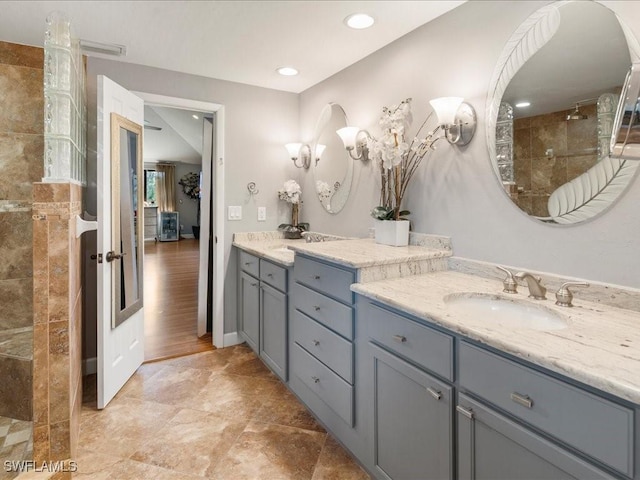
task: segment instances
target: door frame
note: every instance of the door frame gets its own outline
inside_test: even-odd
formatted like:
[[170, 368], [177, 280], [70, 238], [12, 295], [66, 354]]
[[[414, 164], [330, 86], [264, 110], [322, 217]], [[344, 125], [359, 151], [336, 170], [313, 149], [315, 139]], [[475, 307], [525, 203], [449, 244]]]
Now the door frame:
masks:
[[[224, 105], [183, 98], [161, 95], [138, 91], [131, 92], [143, 99], [145, 104], [204, 112], [214, 114], [214, 120], [213, 125], [215, 138], [212, 153], [212, 159], [213, 165], [209, 162], [202, 161], [203, 179], [215, 179], [215, 195], [213, 199], [214, 210], [213, 215], [214, 222], [213, 229], [214, 249], [213, 270], [213, 296], [212, 343], [215, 347], [220, 348], [224, 347], [224, 267], [225, 238], [224, 231], [224, 119]], [[208, 288], [208, 242], [200, 242], [198, 293], [198, 332], [206, 331], [207, 311], [206, 300]], [[206, 202], [211, 199], [206, 193], [201, 201]], [[208, 238], [208, 232], [201, 232], [200, 238]]]

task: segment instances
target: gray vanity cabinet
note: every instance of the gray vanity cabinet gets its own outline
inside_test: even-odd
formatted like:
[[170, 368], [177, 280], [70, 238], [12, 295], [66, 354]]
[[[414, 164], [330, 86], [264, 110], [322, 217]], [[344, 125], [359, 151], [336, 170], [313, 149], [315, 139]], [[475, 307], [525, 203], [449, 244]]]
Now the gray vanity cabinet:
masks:
[[618, 478], [609, 475], [508, 418], [463, 394], [459, 394], [457, 410], [457, 441], [458, 475], [459, 480], [580, 480], [613, 479]]
[[271, 370], [285, 382], [288, 378], [288, 269], [240, 250], [239, 255], [239, 331], [241, 336]]
[[366, 400], [366, 416], [371, 439], [367, 446], [365, 465], [377, 478], [399, 480], [423, 479], [445, 480], [454, 478], [454, 436], [453, 421], [454, 389], [449, 382], [453, 380], [453, 337], [368, 302], [358, 301], [358, 316], [356, 325], [363, 348], [358, 360], [366, 366], [363, 372], [363, 395]]

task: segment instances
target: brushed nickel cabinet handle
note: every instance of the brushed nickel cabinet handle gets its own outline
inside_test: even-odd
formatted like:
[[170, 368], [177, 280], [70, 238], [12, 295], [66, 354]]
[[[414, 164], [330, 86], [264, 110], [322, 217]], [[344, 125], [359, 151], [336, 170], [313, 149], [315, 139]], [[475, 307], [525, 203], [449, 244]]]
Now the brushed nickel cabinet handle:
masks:
[[273, 278], [273, 274], [271, 273], [269, 273], [268, 272], [267, 277]]
[[314, 307], [313, 305], [313, 307], [315, 311], [319, 311], [320, 310], [320, 306], [315, 305]]
[[474, 419], [474, 414], [472, 410], [459, 405], [457, 406], [456, 407], [456, 411], [469, 419]]
[[253, 262], [245, 262], [244, 265], [247, 266], [251, 265]]
[[427, 387], [427, 392], [437, 400], [439, 400], [443, 397], [442, 396], [441, 392], [431, 387]]
[[312, 342], [314, 346], [318, 346], [320, 343], [319, 341], [314, 339], [313, 341], [312, 339]]
[[315, 384], [316, 382], [316, 384], [319, 383], [320, 379], [317, 377], [313, 376], [311, 377]]
[[320, 275], [314, 275], [314, 277], [313, 277], [315, 280], [319, 280], [321, 278]]
[[510, 396], [511, 400], [518, 404], [530, 409], [531, 409], [533, 405], [533, 401], [529, 396], [520, 394], [521, 393], [513, 392]]
[[407, 339], [406, 338], [405, 336], [399, 335], [393, 335], [392, 339], [393, 338], [396, 342], [403, 343], [405, 343]]
[[258, 283], [250, 283], [250, 286], [254, 287], [258, 285]]

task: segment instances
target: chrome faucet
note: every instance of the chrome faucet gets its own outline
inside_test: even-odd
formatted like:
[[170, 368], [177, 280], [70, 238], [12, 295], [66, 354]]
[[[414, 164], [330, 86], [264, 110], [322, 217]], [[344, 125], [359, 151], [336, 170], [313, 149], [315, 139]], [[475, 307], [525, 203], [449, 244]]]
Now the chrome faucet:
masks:
[[522, 280], [526, 280], [528, 286], [529, 292], [529, 297], [539, 300], [546, 299], [546, 288], [541, 285], [541, 277], [536, 278], [531, 274], [527, 272], [519, 272], [515, 274], [515, 278]]

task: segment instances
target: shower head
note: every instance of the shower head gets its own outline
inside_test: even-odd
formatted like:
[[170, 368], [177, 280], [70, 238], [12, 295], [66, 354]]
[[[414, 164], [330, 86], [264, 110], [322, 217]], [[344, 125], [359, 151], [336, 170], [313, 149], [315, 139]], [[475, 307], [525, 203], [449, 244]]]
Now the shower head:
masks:
[[575, 110], [571, 113], [567, 115], [566, 120], [568, 121], [579, 120], [583, 120], [588, 119], [588, 115], [584, 115], [580, 113], [579, 108], [579, 103], [576, 103], [576, 105]]

